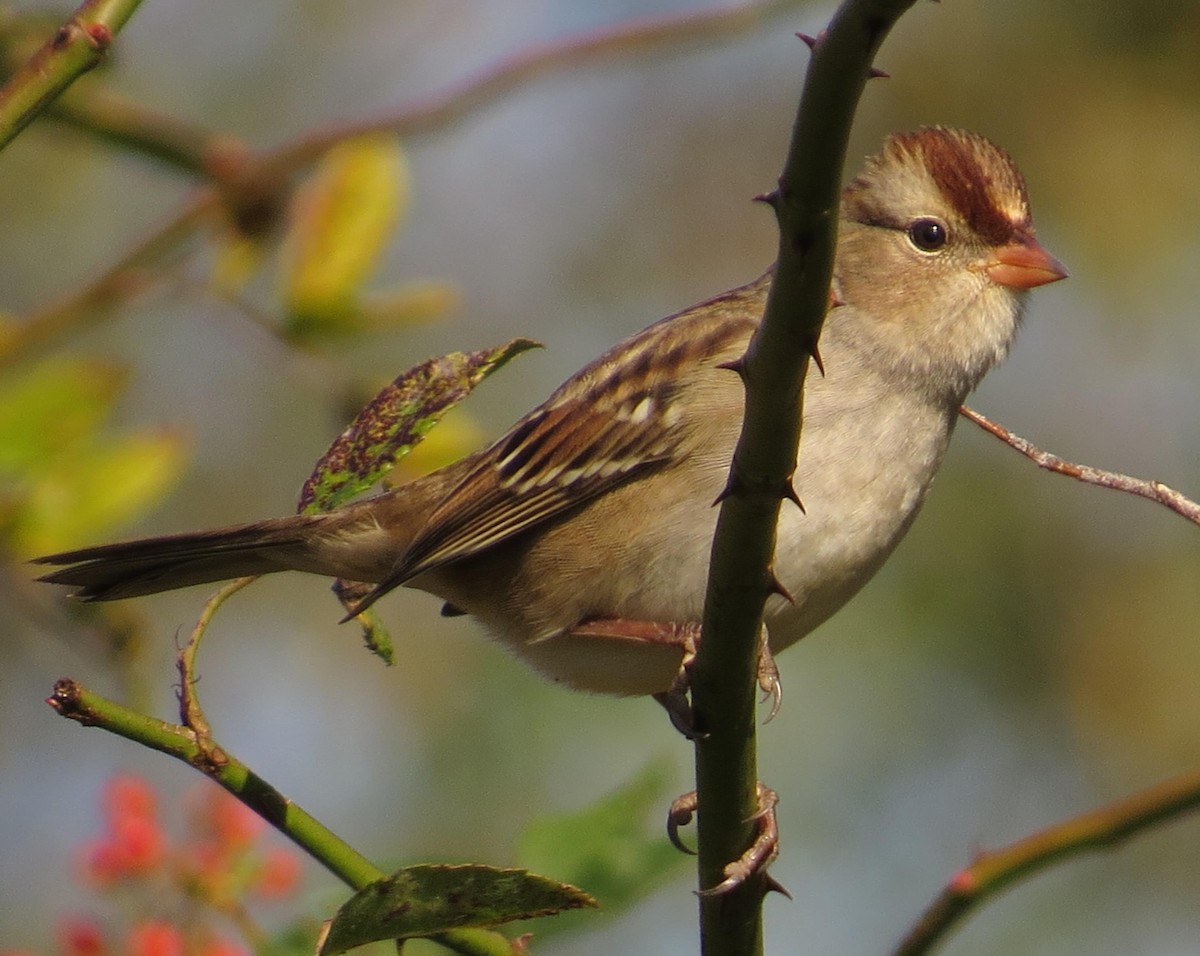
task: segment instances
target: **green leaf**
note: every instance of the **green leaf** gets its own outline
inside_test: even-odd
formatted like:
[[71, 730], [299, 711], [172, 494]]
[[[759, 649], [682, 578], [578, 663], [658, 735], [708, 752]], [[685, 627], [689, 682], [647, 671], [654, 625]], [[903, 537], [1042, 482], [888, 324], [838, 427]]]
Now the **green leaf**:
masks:
[[314, 939], [319, 935], [320, 925], [305, 917], [302, 917], [295, 922], [257, 945], [255, 949], [255, 956], [312, 956]]
[[[395, 662], [394, 646], [389, 633], [379, 620], [373, 609], [368, 609], [355, 615], [356, 622], [360, 625], [365, 646], [388, 666], [394, 666]], [[351, 612], [370, 593], [374, 585], [340, 579], [335, 579], [332, 589], [345, 609]]]
[[305, 514], [329, 511], [373, 485], [416, 445], [447, 411], [465, 398], [475, 386], [519, 353], [541, 346], [529, 339], [517, 339], [496, 348], [468, 353], [454, 353], [427, 361], [406, 372], [379, 392], [323, 455], [302, 488], [298, 511]]
[[120, 367], [91, 359], [60, 357], [41, 362], [17, 375], [0, 378], [0, 471], [17, 472], [40, 468], [46, 461], [61, 455], [66, 447], [90, 434], [108, 414], [124, 383], [125, 373]]
[[661, 761], [649, 764], [617, 790], [603, 796], [579, 812], [544, 818], [531, 823], [519, 840], [517, 856], [521, 863], [542, 872], [551, 872], [586, 888], [601, 902], [608, 915], [640, 899], [680, 870], [690, 860], [670, 844], [664, 831], [671, 773]]
[[378, 657], [389, 666], [394, 666], [395, 662], [394, 648], [390, 634], [382, 624], [372, 609], [369, 608], [355, 616], [361, 628], [363, 641], [367, 649]]
[[332, 956], [375, 941], [427, 936], [456, 929], [493, 926], [510, 921], [550, 915], [567, 910], [597, 905], [590, 896], [573, 886], [558, 883], [524, 870], [495, 868], [471, 864], [467, 865], [420, 865], [406, 868], [357, 892], [339, 909], [320, 948], [320, 956]]

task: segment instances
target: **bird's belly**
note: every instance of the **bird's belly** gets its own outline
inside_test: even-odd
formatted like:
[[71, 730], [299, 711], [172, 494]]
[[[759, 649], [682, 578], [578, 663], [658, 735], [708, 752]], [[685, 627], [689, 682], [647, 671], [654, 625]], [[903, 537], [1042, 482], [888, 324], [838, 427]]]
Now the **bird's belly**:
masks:
[[550, 680], [576, 690], [616, 696], [641, 696], [667, 691], [677, 675], [682, 661], [682, 649], [668, 644], [611, 637], [589, 637], [566, 631], [537, 642], [524, 642], [514, 648], [520, 657]]
[[837, 611], [871, 579], [895, 549], [915, 519], [929, 489], [944, 448], [944, 442], [916, 467], [909, 465], [882, 470], [865, 465], [860, 481], [847, 481], [831, 496], [815, 495], [805, 502], [807, 513], [786, 504], [781, 515], [774, 571], [794, 600], [771, 597], [764, 612], [773, 652], [780, 652], [812, 631]]
[[[638, 695], [668, 690], [679, 669], [681, 648], [643, 640], [580, 635], [574, 628], [596, 618], [698, 624], [702, 617], [709, 558], [718, 509], [691, 505], [700, 496], [672, 494], [668, 485], [638, 481], [605, 496], [579, 516], [569, 529], [554, 525], [512, 543], [506, 552], [454, 564], [428, 583], [416, 582], [476, 617], [516, 655], [551, 680], [576, 689], [613, 695]], [[821, 442], [814, 442], [798, 484], [807, 511], [782, 503], [774, 571], [795, 602], [770, 597], [765, 614], [773, 651], [781, 651], [819, 625], [851, 598], [881, 566], [910, 526], [928, 490], [948, 436], [926, 428], [926, 441], [914, 441], [891, 455], [825, 462]], [[630, 530], [621, 549], [612, 547], [612, 525], [626, 521]], [[607, 543], [603, 549], [588, 547], [591, 538]], [[503, 596], [480, 603], [479, 594]], [[672, 521], [652, 521], [670, 513]], [[714, 468], [713, 483], [723, 478]]]

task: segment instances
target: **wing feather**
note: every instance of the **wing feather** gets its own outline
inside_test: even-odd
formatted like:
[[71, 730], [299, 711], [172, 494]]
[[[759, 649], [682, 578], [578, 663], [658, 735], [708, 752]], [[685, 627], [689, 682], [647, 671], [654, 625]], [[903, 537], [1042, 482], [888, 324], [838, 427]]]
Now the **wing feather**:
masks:
[[624, 483], [669, 465], [688, 453], [695, 423], [676, 402], [692, 367], [713, 366], [740, 355], [760, 317], [766, 277], [651, 326], [584, 368], [474, 460], [462, 479], [434, 509], [396, 567], [359, 606], [359, 611], [393, 588], [428, 570], [471, 556], [545, 522]]

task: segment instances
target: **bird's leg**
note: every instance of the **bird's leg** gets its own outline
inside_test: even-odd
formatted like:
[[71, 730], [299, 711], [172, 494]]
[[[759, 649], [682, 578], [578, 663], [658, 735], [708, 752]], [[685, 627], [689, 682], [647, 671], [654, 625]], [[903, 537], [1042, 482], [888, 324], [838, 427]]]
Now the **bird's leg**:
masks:
[[666, 709], [673, 726], [689, 739], [693, 739], [696, 735], [692, 711], [688, 698], [690, 672], [699, 642], [700, 626], [694, 623], [659, 622], [617, 618], [598, 618], [585, 620], [568, 632], [576, 636], [607, 638], [628, 641], [632, 640], [678, 648], [681, 656], [678, 669], [669, 688], [652, 696]]
[[[691, 669], [699, 646], [701, 629], [698, 623], [659, 622], [617, 618], [598, 618], [585, 620], [570, 630], [570, 635], [640, 641], [678, 648], [681, 654], [679, 667], [669, 688], [652, 696], [666, 709], [673, 726], [691, 740], [704, 731], [697, 729], [689, 697]], [[781, 704], [782, 692], [778, 669], [770, 649], [765, 625], [760, 634], [757, 669], [758, 682], [765, 695], [773, 700], [767, 722], [776, 715]]]
[[[778, 855], [779, 837], [775, 810], [778, 800], [777, 793], [760, 782], [757, 785], [757, 809], [752, 818], [756, 829], [755, 837], [749, 848], [738, 858], [724, 867], [724, 879], [714, 886], [700, 891], [701, 896], [718, 896], [730, 892], [755, 873], [763, 873], [767, 890], [779, 892], [790, 898], [788, 891], [764, 871]], [[694, 854], [679, 838], [678, 829], [690, 823], [697, 810], [697, 793], [693, 791], [674, 800], [668, 812], [667, 831], [671, 843], [685, 853]]]
[[[615, 618], [598, 618], [583, 621], [568, 633], [579, 636], [641, 641], [678, 648], [681, 654], [679, 667], [669, 689], [652, 695], [667, 711], [674, 726], [690, 740], [704, 733], [697, 728], [689, 698], [690, 675], [700, 641], [701, 626], [696, 623], [657, 622]], [[775, 811], [778, 798], [776, 792], [759, 782], [757, 786], [757, 809], [752, 818], [756, 825], [755, 840], [742, 856], [725, 867], [725, 878], [717, 885], [703, 891], [703, 895], [721, 895], [735, 888], [753, 874], [764, 871], [777, 856], [779, 842]], [[760, 632], [757, 667], [757, 681], [765, 695], [773, 700], [767, 721], [775, 716], [781, 704], [782, 692], [778, 669], [770, 649], [766, 626]], [[697, 808], [697, 796], [694, 791], [678, 798], [670, 805], [667, 827], [669, 839], [681, 851], [691, 853], [679, 838], [678, 829], [690, 822]], [[765, 875], [767, 889], [791, 895], [769, 876]]]
[[778, 669], [770, 647], [768, 631], [765, 624], [760, 626], [759, 645], [757, 663], [757, 678], [759, 686], [764, 694], [764, 701], [769, 697], [772, 703], [770, 711], [764, 722], [770, 722], [777, 714], [782, 704], [782, 687]]

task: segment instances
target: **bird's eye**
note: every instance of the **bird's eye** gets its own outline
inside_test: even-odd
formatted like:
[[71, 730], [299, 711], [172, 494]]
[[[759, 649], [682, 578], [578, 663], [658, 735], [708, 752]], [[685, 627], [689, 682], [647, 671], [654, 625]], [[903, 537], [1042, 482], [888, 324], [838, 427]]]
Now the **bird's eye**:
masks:
[[908, 238], [917, 249], [927, 252], [933, 252], [939, 250], [946, 244], [948, 238], [946, 226], [936, 219], [928, 218], [923, 218], [914, 221], [909, 226], [907, 232]]

